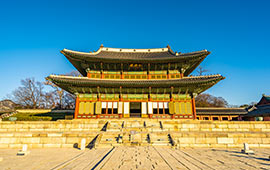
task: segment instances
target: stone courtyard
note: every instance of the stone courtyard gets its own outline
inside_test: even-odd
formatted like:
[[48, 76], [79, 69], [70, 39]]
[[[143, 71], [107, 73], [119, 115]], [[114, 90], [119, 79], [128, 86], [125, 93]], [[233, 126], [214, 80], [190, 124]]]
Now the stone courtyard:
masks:
[[59, 148], [55, 149], [51, 148], [39, 149], [30, 149], [30, 153], [25, 156], [15, 156], [19, 149], [0, 149], [0, 155], [3, 159], [0, 163], [0, 169], [7, 170], [20, 170], [24, 169], [31, 170], [39, 170], [46, 169], [57, 170], [64, 169], [69, 170], [74, 169], [78, 170], [89, 169], [115, 169], [132, 170], [140, 169], [151, 170], [158, 169], [162, 170], [169, 169], [201, 169], [205, 170], [210, 169], [218, 169], [216, 170], [227, 169], [235, 170], [238, 169], [270, 169], [270, 162], [269, 157], [270, 153], [270, 149], [253, 149], [255, 153], [254, 155], [247, 155], [240, 152], [240, 149], [227, 149], [220, 148], [216, 149], [212, 148], [198, 148], [194, 149], [190, 148], [182, 149], [174, 149], [167, 147], [156, 147], [152, 146], [144, 147], [139, 146], [129, 147], [124, 147], [119, 147], [104, 148], [92, 149], [87, 149], [83, 151], [77, 149], [67, 148]]

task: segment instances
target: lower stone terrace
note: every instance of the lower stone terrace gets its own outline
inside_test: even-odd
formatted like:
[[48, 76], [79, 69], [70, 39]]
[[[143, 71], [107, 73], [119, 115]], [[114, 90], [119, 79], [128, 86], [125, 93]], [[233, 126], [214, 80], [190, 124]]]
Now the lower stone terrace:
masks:
[[42, 149], [30, 149], [30, 153], [25, 156], [16, 156], [18, 149], [0, 149], [0, 157], [2, 161], [0, 159], [0, 169], [6, 170], [13, 169], [11, 170], [32, 169], [45, 170], [49, 169], [53, 170], [74, 169], [78, 170], [87, 169], [102, 169], [106, 170], [111, 169], [118, 169], [129, 170], [133, 169], [150, 170], [159, 169], [163, 170], [170, 169], [195, 169], [212, 170], [216, 169], [218, 170], [235, 169], [233, 170], [243, 169], [248, 170], [269, 169], [270, 165], [269, 157], [270, 153], [270, 149], [253, 149], [255, 153], [254, 155], [247, 155], [240, 152], [240, 149], [222, 149], [224, 148], [208, 149], [201, 148], [193, 149], [190, 148], [186, 149], [177, 149], [157, 147], [150, 146], [146, 147], [135, 146], [133, 147], [117, 147], [93, 149], [87, 149], [83, 151], [76, 149], [67, 148], [55, 149], [50, 148]]

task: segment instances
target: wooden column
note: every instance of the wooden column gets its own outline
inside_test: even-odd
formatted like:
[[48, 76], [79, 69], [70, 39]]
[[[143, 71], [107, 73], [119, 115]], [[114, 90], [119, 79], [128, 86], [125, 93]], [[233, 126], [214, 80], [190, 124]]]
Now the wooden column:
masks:
[[173, 88], [174, 90], [173, 85], [171, 88], [170, 101], [173, 101]]
[[103, 67], [103, 63], [99, 63], [101, 64], [101, 79], [104, 79]]
[[122, 94], [122, 86], [120, 86], [119, 93], [119, 101], [123, 102], [121, 101], [123, 101]]
[[77, 119], [78, 118], [79, 106], [79, 97], [77, 94], [75, 108], [74, 119]]
[[169, 68], [170, 70], [170, 63], [168, 63], [167, 75], [167, 79], [170, 79]]
[[123, 63], [121, 63], [121, 79], [124, 79], [123, 68]]
[[163, 101], [163, 114], [165, 114], [165, 110], [164, 103]]
[[90, 78], [91, 78], [91, 75], [88, 71], [87, 73], [87, 77]]
[[194, 119], [196, 119], [196, 112], [195, 99], [196, 98], [192, 97], [192, 102], [191, 100], [192, 104], [192, 108]]
[[183, 78], [184, 76], [184, 74], [182, 73], [180, 73], [180, 77]]
[[98, 101], [102, 101], [101, 100], [100, 88], [101, 87], [97, 86], [97, 93]]
[[148, 69], [147, 74], [148, 72], [147, 76], [147, 79], [151, 79], [150, 72], [150, 63], [148, 63]]

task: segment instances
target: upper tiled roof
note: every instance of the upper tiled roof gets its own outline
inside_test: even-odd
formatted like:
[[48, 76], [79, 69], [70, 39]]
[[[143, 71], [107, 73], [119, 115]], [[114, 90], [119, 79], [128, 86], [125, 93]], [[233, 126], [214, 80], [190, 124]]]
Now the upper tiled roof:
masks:
[[185, 53], [178, 53], [173, 52], [170, 48], [166, 47], [167, 48], [146, 49], [132, 49], [110, 48], [101, 46], [97, 52], [88, 52], [90, 53], [74, 51], [66, 49], [64, 49], [60, 52], [62, 53], [68, 57], [82, 57], [87, 59], [92, 60], [104, 61], [113, 59], [114, 60], [120, 60], [118, 59], [125, 61], [125, 60], [132, 61], [132, 60], [138, 62], [137, 60], [139, 59], [145, 61], [153, 60], [154, 59], [160, 62], [164, 61], [164, 59], [177, 60], [182, 59], [188, 57], [194, 57], [200, 55], [207, 55], [211, 53], [206, 50], [198, 51], [197, 52]]
[[270, 105], [270, 96], [263, 94], [261, 100], [256, 104], [257, 106], [262, 105]]
[[82, 75], [86, 76], [86, 74], [84, 66], [90, 63], [100, 62], [109, 63], [170, 63], [168, 62], [177, 63], [181, 63], [188, 64], [189, 66], [186, 71], [185, 75], [189, 74], [203, 61], [206, 56], [210, 54], [210, 52], [206, 50], [188, 53], [181, 53], [173, 52], [169, 46], [165, 48], [147, 49], [132, 49], [110, 48], [101, 46], [97, 52], [81, 52], [65, 49], [60, 52], [65, 55], [68, 59], [78, 70]]

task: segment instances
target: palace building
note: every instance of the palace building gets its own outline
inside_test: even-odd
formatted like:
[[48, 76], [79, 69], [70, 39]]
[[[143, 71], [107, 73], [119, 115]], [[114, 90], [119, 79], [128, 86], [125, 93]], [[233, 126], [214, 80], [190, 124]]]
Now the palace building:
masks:
[[225, 78], [221, 75], [195, 76], [189, 76], [192, 71], [211, 53], [206, 50], [188, 53], [173, 52], [169, 45], [165, 48], [147, 49], [132, 49], [110, 48], [101, 45], [97, 52], [81, 52], [64, 49], [61, 52], [84, 77], [79, 77], [55, 75], [51, 75], [46, 77], [58, 86], [71, 93], [77, 96], [74, 118], [79, 119], [106, 118], [124, 118], [131, 117], [154, 118], [194, 119], [196, 119], [195, 96], [201, 93]]
[[270, 95], [267, 95], [263, 94], [262, 97], [258, 103], [254, 105], [247, 108], [248, 111], [247, 115], [245, 115], [243, 116], [243, 120], [252, 121], [270, 121]]

